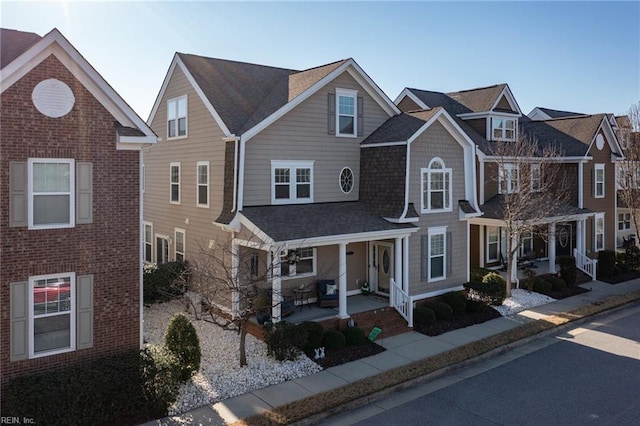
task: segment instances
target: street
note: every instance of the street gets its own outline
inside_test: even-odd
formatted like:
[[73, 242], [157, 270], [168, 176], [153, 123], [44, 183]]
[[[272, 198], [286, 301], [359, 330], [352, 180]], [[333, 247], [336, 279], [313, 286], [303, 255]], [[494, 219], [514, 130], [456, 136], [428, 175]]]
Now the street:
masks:
[[324, 425], [406, 425], [423, 424], [446, 425], [636, 425], [640, 424], [640, 305], [634, 305], [549, 337], [541, 338], [501, 355], [455, 371], [435, 381], [392, 394], [365, 407], [325, 420]]

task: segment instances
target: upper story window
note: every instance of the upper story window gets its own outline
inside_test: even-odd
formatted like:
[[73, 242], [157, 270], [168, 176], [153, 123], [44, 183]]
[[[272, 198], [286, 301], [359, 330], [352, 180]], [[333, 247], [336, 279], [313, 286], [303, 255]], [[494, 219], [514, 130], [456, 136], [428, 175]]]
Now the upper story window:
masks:
[[499, 164], [499, 193], [504, 194], [518, 193], [520, 189], [520, 184], [519, 165], [512, 163], [508, 163], [504, 164]]
[[180, 204], [180, 192], [181, 194], [180, 187], [181, 176], [180, 169], [180, 163], [170, 163], [170, 202], [173, 204]]
[[531, 192], [537, 192], [541, 191], [542, 178], [541, 175], [541, 166], [538, 162], [530, 165], [530, 186]]
[[202, 161], [197, 163], [197, 207], [209, 207], [209, 161]]
[[168, 138], [175, 138], [187, 136], [187, 95], [181, 97], [168, 100], [167, 103], [167, 132]]
[[444, 162], [439, 158], [434, 158], [429, 164], [428, 168], [421, 168], [422, 182], [421, 181], [422, 190], [422, 213], [436, 212], [441, 211], [452, 211], [452, 205], [451, 176], [452, 172], [450, 168], [446, 168]]
[[272, 161], [272, 204], [305, 203], [313, 202], [313, 161]]
[[594, 198], [604, 198], [605, 194], [605, 164], [595, 164], [594, 169]]
[[352, 190], [354, 185], [354, 175], [352, 171], [349, 167], [344, 167], [341, 171], [339, 178], [339, 183], [341, 191], [345, 194], [349, 194]]
[[336, 89], [336, 104], [337, 136], [357, 136], [357, 121], [358, 113], [357, 108], [358, 104], [357, 99], [357, 91], [342, 89]]
[[631, 218], [630, 213], [619, 213], [618, 216], [618, 230], [632, 229], [631, 228]]
[[28, 159], [29, 195], [29, 207], [28, 214], [29, 228], [36, 229], [75, 227], [75, 163], [73, 159]]
[[516, 120], [510, 118], [492, 117], [491, 121], [492, 123], [492, 131], [491, 135], [493, 140], [502, 140], [511, 141], [515, 140], [516, 128]]

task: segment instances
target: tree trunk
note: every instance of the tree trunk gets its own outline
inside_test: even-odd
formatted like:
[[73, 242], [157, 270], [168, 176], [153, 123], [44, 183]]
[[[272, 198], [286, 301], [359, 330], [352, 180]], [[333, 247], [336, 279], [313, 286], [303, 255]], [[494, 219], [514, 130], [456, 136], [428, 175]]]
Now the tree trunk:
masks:
[[247, 365], [246, 354], [245, 344], [246, 340], [247, 328], [247, 321], [248, 320], [244, 319], [240, 321], [240, 345], [239, 349], [240, 355], [240, 366], [243, 367]]

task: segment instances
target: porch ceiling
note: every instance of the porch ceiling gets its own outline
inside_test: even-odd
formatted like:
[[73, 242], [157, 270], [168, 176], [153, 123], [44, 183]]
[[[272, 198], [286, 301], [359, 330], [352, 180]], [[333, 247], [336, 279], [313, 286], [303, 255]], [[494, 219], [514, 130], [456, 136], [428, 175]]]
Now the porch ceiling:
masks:
[[338, 202], [336, 203], [323, 203], [245, 207], [240, 213], [254, 227], [253, 232], [261, 231], [275, 242], [283, 242], [340, 238], [359, 239], [358, 235], [362, 236], [361, 240], [365, 240], [370, 237], [376, 238], [408, 235], [417, 230], [416, 226], [410, 223], [392, 223], [367, 208], [362, 202]]

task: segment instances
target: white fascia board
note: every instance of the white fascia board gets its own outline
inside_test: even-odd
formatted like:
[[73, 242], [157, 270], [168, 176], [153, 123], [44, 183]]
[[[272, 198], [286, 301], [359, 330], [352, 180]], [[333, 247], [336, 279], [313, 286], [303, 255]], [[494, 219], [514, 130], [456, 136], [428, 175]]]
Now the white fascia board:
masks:
[[172, 75], [176, 66], [177, 52], [173, 58], [162, 84], [160, 90], [157, 95], [151, 111], [149, 116], [146, 123], [152, 123], [155, 118], [156, 114], [169, 82]]
[[[242, 134], [242, 139], [245, 143], [314, 94], [344, 72], [349, 71], [352, 76], [360, 76], [356, 78], [361, 85], [379, 104], [390, 116], [401, 113], [398, 109], [370, 79], [360, 68], [353, 59], [349, 59], [344, 63], [295, 98], [284, 105], [276, 111], [246, 132]], [[353, 73], [349, 70], [349, 66], [354, 68], [358, 71], [358, 75]], [[381, 92], [383, 96], [378, 95], [377, 92]], [[362, 83], [367, 81], [367, 85]], [[371, 91], [372, 86], [375, 90]]]
[[278, 244], [284, 244], [290, 246], [305, 246], [312, 247], [334, 245], [342, 243], [352, 243], [361, 242], [398, 237], [400, 238], [411, 235], [419, 230], [420, 229], [417, 227], [392, 230], [368, 232], [362, 233], [336, 235], [284, 241], [278, 242]]
[[398, 105], [402, 100], [404, 97], [408, 97], [413, 101], [420, 107], [423, 109], [429, 109], [430, 107], [426, 104], [419, 98], [415, 94], [412, 90], [408, 88], [404, 88], [402, 91], [394, 101], [394, 104]]
[[[550, 116], [543, 111], [538, 107], [536, 107], [527, 115], [531, 120], [538, 121], [542, 121], [546, 120], [551, 119], [551, 116]], [[534, 118], [536, 115], [542, 117], [541, 119], [536, 119]]]
[[149, 127], [137, 114], [71, 44], [55, 27], [37, 43], [0, 71], [0, 94], [5, 91], [50, 55], [56, 56], [75, 78], [79, 80], [88, 91], [123, 125], [134, 127], [138, 129], [148, 136], [156, 136]]
[[478, 150], [478, 156], [481, 161], [493, 161], [491, 162], [500, 161], [510, 161], [522, 163], [534, 163], [543, 161], [547, 162], [568, 163], [577, 163], [590, 161], [594, 158], [590, 156], [577, 156], [561, 157], [563, 156], [543, 158], [537, 157], [498, 157], [485, 154]]
[[509, 84], [505, 84], [505, 87], [501, 93], [497, 98], [494, 104], [491, 109], [491, 110], [495, 109], [498, 103], [504, 95], [512, 108], [512, 109], [518, 112], [518, 116], [522, 116], [522, 112], [519, 106], [508, 85]]
[[404, 223], [414, 223], [419, 221], [419, 217], [411, 218], [401, 217], [399, 218], [392, 218], [384, 217], [384, 219], [392, 223], [399, 223], [397, 224]]
[[137, 144], [155, 144], [158, 138], [155, 136], [118, 136], [118, 142], [126, 144], [128, 143]]
[[464, 220], [470, 220], [470, 219], [483, 216], [483, 214], [482, 212], [470, 213], [466, 213], [462, 211], [463, 210], [459, 208], [459, 220], [463, 221]]
[[382, 147], [397, 146], [406, 145], [408, 141], [398, 141], [396, 142], [385, 142], [372, 144], [368, 144], [360, 145], [361, 149], [368, 148]]
[[347, 70], [352, 77], [363, 87], [372, 98], [376, 99], [378, 104], [391, 116], [399, 114], [401, 112], [394, 103], [379, 87], [357, 63], [354, 59], [350, 59], [345, 63], [352, 66], [347, 68]]
[[[620, 145], [614, 130], [612, 128], [611, 124], [605, 115], [599, 129], [602, 128], [607, 136], [607, 140], [612, 151], [612, 152], [623, 156], [623, 151]], [[595, 136], [594, 139], [595, 142]]]

